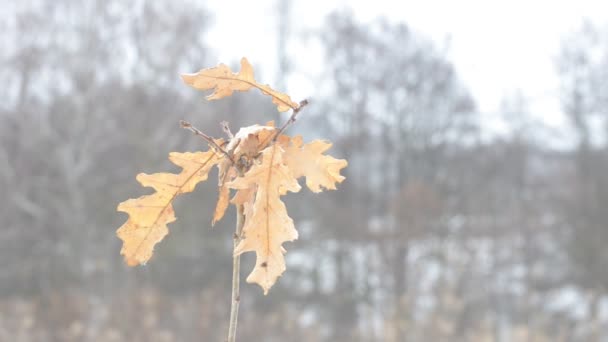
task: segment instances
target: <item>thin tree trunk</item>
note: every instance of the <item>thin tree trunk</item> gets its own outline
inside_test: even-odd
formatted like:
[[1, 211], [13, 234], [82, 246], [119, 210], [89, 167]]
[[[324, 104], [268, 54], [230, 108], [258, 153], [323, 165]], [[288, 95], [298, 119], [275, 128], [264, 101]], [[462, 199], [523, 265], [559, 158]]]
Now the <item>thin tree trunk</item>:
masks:
[[[228, 337], [227, 342], [235, 342], [238, 316], [238, 312], [240, 301], [240, 255], [233, 255], [233, 264], [232, 287], [230, 318]], [[234, 237], [234, 250], [236, 247], [240, 241], [244, 223], [244, 205], [237, 205], [237, 216], [236, 231]]]

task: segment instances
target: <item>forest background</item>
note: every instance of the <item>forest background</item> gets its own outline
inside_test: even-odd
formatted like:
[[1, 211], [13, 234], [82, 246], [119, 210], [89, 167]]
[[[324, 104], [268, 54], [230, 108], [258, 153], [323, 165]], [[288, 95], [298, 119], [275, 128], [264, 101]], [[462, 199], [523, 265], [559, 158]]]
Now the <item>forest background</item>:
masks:
[[[254, 285], [242, 285], [239, 340], [265, 341], [605, 341], [608, 337], [608, 139], [608, 18], [585, 20], [574, 12], [553, 46], [542, 39], [543, 22], [555, 23], [550, 3], [546, 9], [511, 6], [512, 24], [496, 23], [503, 34], [487, 38], [495, 44], [462, 45], [458, 33], [441, 37], [425, 31], [425, 21], [418, 18], [412, 26], [394, 14], [407, 11], [389, 2], [377, 2], [389, 17], [374, 16], [357, 2], [350, 8], [286, 0], [266, 1], [231, 11], [201, 1], [29, 0], [0, 3], [0, 214], [0, 341], [222, 341], [227, 330], [230, 290], [233, 215], [210, 229], [217, 187], [208, 181], [176, 203], [179, 220], [170, 226], [170, 233], [146, 266], [129, 269], [119, 257], [120, 243], [114, 233], [127, 216], [116, 212], [117, 202], [146, 193], [134, 180], [137, 173], [175, 170], [166, 155], [171, 151], [199, 151], [205, 144], [178, 127], [183, 118], [212, 135], [221, 136], [220, 120], [237, 127], [285, 118], [258, 94], [241, 94], [213, 104], [182, 83], [178, 75], [225, 62], [237, 70], [240, 57], [247, 56], [255, 67], [257, 79], [310, 104], [289, 133], [333, 140], [332, 155], [350, 160], [340, 190], [322, 194], [300, 194], [296, 201], [286, 198], [301, 239], [287, 245], [287, 270], [267, 297]], [[491, 51], [502, 42], [513, 47], [508, 55]], [[461, 8], [452, 15], [466, 22], [469, 9]], [[489, 19], [477, 32], [496, 33]], [[246, 254], [243, 267], [250, 270], [254, 258]], [[540, 93], [534, 90], [537, 83], [550, 85]], [[547, 60], [538, 61], [538, 51], [547, 52]], [[519, 27], [517, 19], [536, 19]], [[469, 16], [484, 18], [483, 9]], [[531, 39], [512, 44], [526, 34]]]

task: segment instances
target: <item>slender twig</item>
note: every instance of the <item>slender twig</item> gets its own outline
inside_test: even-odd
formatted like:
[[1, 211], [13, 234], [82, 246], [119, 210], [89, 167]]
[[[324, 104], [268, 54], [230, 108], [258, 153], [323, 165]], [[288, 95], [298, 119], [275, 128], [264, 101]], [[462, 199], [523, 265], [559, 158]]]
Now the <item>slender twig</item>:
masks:
[[[233, 263], [232, 286], [231, 305], [228, 338], [227, 342], [235, 342], [238, 317], [238, 313], [240, 301], [240, 255], [235, 255], [233, 252]], [[244, 213], [244, 205], [240, 203], [237, 207], [237, 217], [236, 230], [233, 238], [234, 242], [233, 246], [235, 251], [238, 244], [241, 240], [242, 232], [245, 220]]]
[[180, 125], [181, 127], [190, 131], [196, 135], [200, 136], [201, 137], [212, 147], [218, 151], [222, 152], [232, 163], [232, 164], [236, 164], [235, 163], [231, 155], [214, 141], [214, 139], [201, 131], [190, 123], [184, 120], [180, 120]]
[[220, 124], [221, 127], [224, 132], [228, 137], [230, 140], [234, 138], [234, 136], [230, 129], [229, 124], [227, 121], [222, 121]]
[[307, 105], [309, 104], [309, 101], [305, 99], [301, 101], [298, 107], [293, 110], [292, 114], [288, 120], [282, 125], [276, 133], [272, 140], [272, 141], [276, 141], [278, 138], [282, 133], [288, 126], [296, 121], [296, 117], [301, 110]]

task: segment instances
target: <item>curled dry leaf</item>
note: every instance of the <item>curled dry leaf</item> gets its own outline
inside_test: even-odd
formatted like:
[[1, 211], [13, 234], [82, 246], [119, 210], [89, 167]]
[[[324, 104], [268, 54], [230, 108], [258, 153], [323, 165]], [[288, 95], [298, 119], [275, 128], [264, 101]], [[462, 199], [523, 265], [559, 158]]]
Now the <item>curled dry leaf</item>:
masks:
[[285, 266], [283, 242], [296, 240], [298, 236], [292, 220], [288, 215], [285, 205], [279, 197], [288, 191], [298, 192], [300, 187], [292, 173], [283, 163], [283, 150], [280, 145], [276, 144], [265, 149], [261, 156], [261, 163], [253, 165], [249, 171], [242, 177], [238, 177], [228, 184], [229, 187], [240, 190], [250, 189], [254, 186], [257, 190], [250, 215], [245, 220], [242, 239], [235, 249], [236, 255], [253, 250], [256, 254], [256, 264], [253, 271], [247, 278], [247, 282], [259, 284], [266, 294], [286, 268]]
[[235, 160], [239, 160], [243, 156], [250, 160], [256, 157], [263, 148], [263, 143], [267, 142], [268, 138], [274, 134], [277, 129], [273, 126], [262, 126], [258, 124], [241, 128], [235, 135], [226, 148], [234, 155]]
[[225, 184], [230, 181], [236, 177], [236, 171], [231, 162], [228, 158], [224, 158], [218, 165], [218, 199], [214, 213], [212, 223], [212, 227], [217, 222], [222, 219], [229, 204], [230, 189]]
[[[249, 165], [258, 154], [262, 148], [263, 141], [269, 141], [268, 137], [273, 135], [276, 130], [273, 122], [269, 122], [267, 126], [254, 125], [241, 128], [233, 137], [230, 142], [226, 147], [228, 153], [232, 155], [234, 160], [238, 162], [243, 161]], [[212, 224], [213, 225], [223, 217], [229, 204], [230, 190], [226, 184], [234, 179], [237, 174], [236, 168], [234, 167], [229, 159], [226, 158], [218, 164], [218, 190], [219, 194]]]
[[230, 189], [226, 186], [218, 186], [218, 199], [215, 210], [214, 209], [214, 214], [212, 222], [213, 227], [218, 221], [222, 219], [229, 205]]
[[233, 73], [227, 65], [221, 64], [213, 68], [203, 69], [196, 73], [188, 74], [182, 74], [181, 77], [185, 83], [197, 89], [204, 90], [214, 89], [213, 93], [206, 98], [209, 100], [214, 100], [223, 98], [231, 95], [235, 91], [247, 91], [253, 88], [257, 88], [264, 94], [272, 97], [272, 102], [276, 105], [279, 112], [284, 112], [290, 109], [296, 109], [300, 106], [293, 101], [287, 94], [281, 93], [273, 89], [269, 86], [258, 83], [255, 79], [253, 69], [251, 65], [246, 58], [241, 58], [241, 70], [237, 73]]
[[184, 153], [171, 152], [169, 158], [172, 162], [183, 168], [180, 174], [165, 173], [147, 174], [142, 173], [137, 176], [137, 180], [144, 186], [153, 188], [157, 191], [152, 194], [143, 196], [136, 199], [130, 199], [119, 204], [117, 210], [129, 214], [129, 219], [117, 231], [117, 235], [123, 242], [121, 253], [128, 265], [133, 266], [146, 263], [152, 255], [155, 244], [161, 241], [168, 233], [167, 224], [176, 220], [172, 204], [173, 200], [179, 195], [193, 191], [198, 183], [207, 179], [209, 170], [220, 160], [221, 156], [211, 151], [206, 152]]

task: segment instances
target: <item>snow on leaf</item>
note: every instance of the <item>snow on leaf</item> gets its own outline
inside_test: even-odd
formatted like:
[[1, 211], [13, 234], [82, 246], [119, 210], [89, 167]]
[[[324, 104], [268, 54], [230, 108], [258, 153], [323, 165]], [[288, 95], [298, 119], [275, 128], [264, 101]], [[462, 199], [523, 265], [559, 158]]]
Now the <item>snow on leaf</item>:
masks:
[[[288, 191], [298, 192], [300, 187], [290, 170], [283, 164], [283, 149], [276, 143], [262, 151], [261, 163], [253, 165], [249, 171], [242, 177], [238, 177], [233, 181], [229, 183], [229, 187], [240, 190], [257, 188], [251, 212], [246, 218], [242, 239], [235, 249], [235, 256], [250, 251], [256, 252], [256, 264], [252, 272], [246, 280], [250, 283], [256, 283], [260, 285], [266, 294], [286, 268], [284, 256], [285, 251], [282, 246], [283, 242], [296, 240], [298, 236], [292, 220], [288, 215], [285, 205], [279, 197]], [[248, 193], [244, 192], [239, 198], [245, 202]]]
[[227, 147], [228, 151], [232, 152], [236, 160], [244, 156], [250, 159], [256, 156], [260, 151], [262, 144], [267, 138], [269, 136], [273, 135], [276, 130], [275, 126], [262, 126], [255, 124], [255, 125], [244, 127], [237, 132], [231, 140]]
[[333, 144], [323, 140], [315, 140], [304, 145], [301, 136], [296, 136], [290, 139], [290, 145], [288, 136], [280, 136], [279, 143], [284, 146], [285, 151], [283, 160], [292, 172], [295, 178], [306, 177], [306, 185], [311, 191], [316, 193], [321, 192], [323, 188], [330, 190], [336, 190], [336, 184], [341, 182], [346, 178], [340, 174], [340, 170], [348, 165], [347, 161], [343, 159], [338, 159], [324, 154]]
[[152, 194], [143, 196], [136, 199], [130, 199], [119, 204], [117, 210], [129, 214], [129, 218], [117, 231], [117, 235], [123, 242], [121, 253], [128, 265], [133, 266], [140, 264], [144, 264], [151, 258], [155, 244], [161, 241], [168, 233], [167, 224], [176, 221], [172, 202], [178, 195], [193, 191], [198, 183], [207, 179], [209, 170], [221, 159], [221, 155], [210, 150], [205, 152], [183, 153], [171, 152], [169, 158], [172, 162], [183, 168], [180, 174], [165, 173], [147, 174], [142, 173], [137, 176], [137, 180], [144, 186], [153, 188], [157, 191]]
[[233, 73], [227, 65], [221, 64], [216, 67], [200, 70], [199, 72], [190, 74], [182, 74], [181, 77], [185, 83], [197, 89], [204, 90], [214, 89], [213, 93], [206, 98], [209, 100], [214, 100], [223, 98], [231, 95], [235, 91], [247, 91], [253, 88], [257, 88], [264, 94], [272, 97], [272, 102], [276, 105], [279, 112], [284, 112], [290, 109], [296, 109], [300, 106], [293, 101], [287, 94], [281, 93], [273, 89], [269, 86], [258, 83], [255, 79], [253, 69], [251, 65], [246, 58], [241, 58], [241, 70], [237, 73]]

